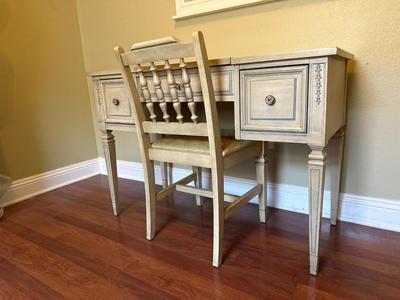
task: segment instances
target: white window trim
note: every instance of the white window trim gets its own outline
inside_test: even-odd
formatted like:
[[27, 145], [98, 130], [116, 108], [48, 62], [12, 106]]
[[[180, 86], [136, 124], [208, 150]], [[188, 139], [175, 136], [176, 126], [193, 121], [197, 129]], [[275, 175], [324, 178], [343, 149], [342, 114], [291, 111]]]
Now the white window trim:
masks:
[[202, 15], [225, 10], [262, 3], [275, 1], [277, 0], [189, 0], [175, 0], [176, 4], [176, 14], [172, 19], [176, 20], [188, 18], [194, 16]]

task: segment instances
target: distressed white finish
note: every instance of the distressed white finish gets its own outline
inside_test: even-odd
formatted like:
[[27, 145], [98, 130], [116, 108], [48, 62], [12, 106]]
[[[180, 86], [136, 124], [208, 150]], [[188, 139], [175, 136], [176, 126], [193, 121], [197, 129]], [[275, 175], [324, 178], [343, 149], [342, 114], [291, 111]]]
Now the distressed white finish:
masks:
[[231, 64], [241, 64], [256, 63], [277, 61], [290, 60], [300, 59], [307, 58], [315, 58], [322, 57], [335, 56], [339, 57], [343, 59], [354, 59], [354, 56], [350, 53], [340, 48], [336, 47], [330, 48], [322, 48], [316, 49], [285, 52], [274, 53], [262, 55], [257, 55], [234, 58], [232, 58]]
[[114, 215], [117, 216], [119, 213], [118, 197], [119, 199], [118, 181], [116, 163], [116, 153], [114, 136], [112, 135], [110, 130], [103, 130], [102, 133], [102, 140], [104, 153], [107, 164], [108, 172], [111, 175], [108, 178], [113, 210]]
[[[346, 119], [346, 61], [353, 58], [353, 55], [339, 48], [325, 48], [320, 49], [216, 60], [212, 62], [211, 70], [216, 101], [229, 102], [234, 100], [235, 138], [243, 140], [300, 143], [307, 144], [316, 151], [322, 151], [335, 134], [343, 136]], [[319, 238], [318, 231], [320, 219], [318, 209], [322, 208], [323, 191], [321, 179], [315, 175], [319, 168], [323, 176], [323, 171], [316, 162], [325, 164], [325, 152], [322, 158], [310, 159], [310, 210], [310, 247], [312, 251], [310, 262], [310, 272], [315, 275], [317, 263]], [[113, 130], [134, 130], [133, 121], [106, 122], [104, 87], [108, 81], [121, 81], [121, 75], [116, 72], [103, 72], [93, 74], [97, 94], [100, 125], [106, 129]], [[335, 150], [331, 153], [332, 187], [333, 198], [332, 205], [332, 224], [334, 224], [338, 210], [338, 201], [343, 145], [341, 141], [336, 139], [332, 141]], [[168, 76], [168, 67], [164, 74], [160, 73], [161, 85], [170, 90], [170, 95], [164, 94], [166, 102], [176, 102], [172, 86], [173, 82]], [[171, 70], [174, 74], [175, 84], [182, 89], [184, 85], [180, 72], [179, 64], [171, 65]], [[247, 124], [245, 109], [253, 107], [257, 125], [253, 128]], [[195, 101], [203, 101], [202, 91], [196, 93], [196, 77], [190, 76]], [[249, 86], [247, 94], [245, 80], [253, 74], [262, 80], [255, 86]], [[281, 116], [295, 111], [292, 123], [273, 120], [274, 116]], [[155, 132], [160, 129], [157, 123], [144, 124], [149, 132]], [[272, 106], [264, 102], [269, 95], [273, 95], [276, 101]], [[206, 134], [206, 128], [196, 127], [197, 135]], [[225, 165], [234, 164], [238, 158], [233, 157], [225, 161]], [[184, 102], [185, 92], [181, 89], [181, 98], [178, 91], [178, 102]], [[173, 132], [176, 128], [165, 126], [165, 134]], [[285, 99], [277, 110], [272, 109], [280, 99]], [[151, 101], [158, 101], [155, 90]], [[201, 166], [207, 166], [208, 162], [206, 156]], [[167, 155], [173, 156], [173, 153], [164, 153], [159, 157]], [[182, 158], [182, 163], [191, 161]], [[147, 78], [151, 87], [151, 76]], [[257, 169], [262, 169], [260, 163]], [[260, 213], [261, 221], [264, 215]], [[141, 101], [145, 100], [142, 95]]]
[[267, 142], [263, 142], [262, 151], [256, 161], [257, 184], [261, 185], [262, 189], [260, 194], [258, 195], [259, 209], [259, 214], [260, 222], [265, 223], [267, 219], [267, 184], [268, 164], [268, 160], [267, 156], [268, 144]]
[[[237, 139], [254, 140], [277, 142], [301, 143], [322, 146], [326, 145], [331, 137], [345, 124], [345, 93], [346, 59], [327, 57], [309, 58], [248, 64], [248, 63], [238, 65], [239, 78], [241, 87], [248, 71], [253, 70], [259, 72], [270, 69], [269, 73], [276, 74], [271, 77], [277, 79], [276, 86], [272, 85], [267, 81], [264, 89], [257, 86], [257, 93], [243, 93], [243, 87], [239, 93], [240, 101], [235, 102], [235, 134]], [[299, 90], [296, 97], [289, 97], [295, 93], [283, 86], [282, 81], [278, 80], [282, 74], [280, 70], [294, 65], [304, 65], [307, 69], [307, 79], [303, 81], [293, 79], [300, 84], [306, 84], [305, 88], [300, 89], [294, 82], [293, 87]], [[268, 112], [258, 112], [259, 120], [251, 120], [247, 113], [247, 106], [255, 105], [258, 110], [263, 110]], [[260, 101], [270, 95], [276, 97], [276, 103], [272, 106]], [[291, 118], [278, 119], [288, 110], [295, 112]], [[287, 99], [293, 99], [293, 101], [284, 101], [280, 108], [278, 103], [280, 98]], [[305, 99], [305, 105], [301, 105], [301, 99]], [[265, 77], [261, 77], [261, 81], [266, 81]], [[274, 109], [277, 104], [278, 110]], [[275, 115], [279, 117], [274, 120]], [[301, 122], [305, 119], [305, 124]], [[252, 118], [256, 119], [257, 115]]]
[[[259, 183], [249, 191], [241, 196], [226, 196], [231, 200], [231, 204], [224, 208], [224, 189], [223, 174], [224, 170], [250, 157], [259, 157], [259, 166], [263, 163], [262, 143], [254, 142], [250, 143], [225, 140], [225, 146], [221, 140], [221, 134], [211, 73], [203, 36], [201, 32], [194, 32], [192, 42], [186, 43], [176, 41], [165, 43], [165, 39], [143, 43], [127, 53], [120, 46], [113, 49], [121, 70], [125, 85], [129, 92], [128, 100], [133, 112], [143, 164], [145, 188], [146, 208], [146, 238], [151, 241], [155, 236], [156, 218], [156, 201], [165, 198], [174, 190], [182, 191], [196, 195], [196, 205], [202, 205], [200, 196], [209, 195], [213, 200], [213, 253], [212, 266], [220, 267], [222, 261], [223, 237], [224, 220], [257, 194], [261, 198], [261, 202], [265, 207], [265, 187], [264, 165], [258, 169]], [[193, 173], [175, 183], [166, 183], [165, 164], [162, 169], [163, 183], [168, 185], [162, 190], [156, 193], [154, 166], [155, 160], [164, 162], [183, 164], [193, 166]], [[188, 68], [187, 57], [195, 57], [196, 61], [204, 108], [205, 122], [200, 122]], [[190, 113], [191, 122], [184, 122], [180, 114], [181, 106], [175, 90], [171, 85], [176, 84], [175, 77], [171, 70], [170, 60], [180, 59], [178, 67], [180, 71], [186, 105]], [[111, 159], [115, 152], [111, 132], [106, 129], [105, 148], [108, 171], [115, 176], [109, 176], [111, 193], [116, 190], [116, 181], [115, 159]], [[166, 79], [176, 114], [176, 122], [169, 114], [166, 103], [158, 68], [154, 62], [164, 60], [164, 66], [161, 70], [166, 70]], [[202, 153], [192, 148], [168, 148], [172, 142], [178, 145], [190, 143], [184, 136], [195, 138], [202, 144], [206, 143], [207, 148]], [[200, 167], [205, 167], [211, 169], [211, 190], [202, 189]], [[157, 102], [153, 101], [143, 64], [149, 64], [149, 70], [151, 74]], [[143, 108], [140, 95], [138, 90], [142, 91], [147, 113]], [[114, 214], [118, 213], [117, 203], [113, 197]], [[177, 137], [165, 138], [161, 135], [167, 133]], [[163, 122], [157, 111], [157, 105], [162, 113]], [[226, 150], [227, 145], [232, 145], [231, 151], [222, 152]], [[194, 180], [195, 187], [186, 186]], [[198, 140], [206, 136], [206, 140]], [[132, 77], [132, 68], [135, 75]]]
[[324, 190], [325, 172], [325, 162], [326, 154], [323, 150], [323, 147], [316, 147], [310, 146], [312, 151], [309, 156], [308, 166], [309, 180], [309, 190], [308, 194], [309, 200], [309, 228], [310, 268], [310, 272], [313, 276], [317, 274], [318, 266], [318, 254], [322, 212], [322, 202]]
[[165, 189], [168, 186], [171, 181], [169, 181], [169, 176], [168, 163], [164, 162], [160, 162], [160, 168], [162, 180], [162, 185]]
[[241, 93], [240, 97], [241, 125], [241, 130], [262, 130], [273, 131], [298, 132], [303, 133], [306, 129], [306, 120], [308, 68], [306, 64], [302, 66], [276, 67], [245, 70], [240, 72], [240, 81]]
[[[196, 175], [196, 177], [194, 180], [194, 184], [196, 188], [203, 188], [202, 181], [202, 168], [193, 166], [193, 171]], [[202, 196], [200, 195], [196, 195], [196, 205], [198, 206], [202, 206], [204, 202], [204, 200]]]
[[338, 131], [336, 135], [331, 139], [330, 144], [332, 144], [332, 153], [329, 153], [329, 161], [331, 185], [331, 201], [330, 220], [332, 225], [336, 225], [338, 214], [339, 205], [340, 185], [341, 174], [343, 161], [344, 139], [344, 128]]

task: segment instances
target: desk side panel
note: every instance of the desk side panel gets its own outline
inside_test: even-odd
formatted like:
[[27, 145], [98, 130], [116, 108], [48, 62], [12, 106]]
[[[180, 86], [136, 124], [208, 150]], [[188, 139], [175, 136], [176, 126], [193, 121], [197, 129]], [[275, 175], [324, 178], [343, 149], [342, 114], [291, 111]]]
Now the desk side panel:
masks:
[[346, 107], [346, 61], [342, 59], [334, 57], [330, 57], [328, 62], [327, 95], [326, 120], [326, 139], [328, 143], [329, 138], [334, 135], [337, 131], [345, 125]]

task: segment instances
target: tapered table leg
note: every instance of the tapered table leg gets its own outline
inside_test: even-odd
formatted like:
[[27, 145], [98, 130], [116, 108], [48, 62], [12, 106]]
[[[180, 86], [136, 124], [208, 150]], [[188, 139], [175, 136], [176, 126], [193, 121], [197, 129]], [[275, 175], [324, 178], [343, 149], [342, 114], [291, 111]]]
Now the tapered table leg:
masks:
[[263, 188], [261, 193], [258, 197], [259, 203], [259, 219], [261, 223], [266, 223], [267, 217], [267, 183], [268, 161], [267, 154], [268, 146], [268, 142], [263, 142], [262, 146], [262, 150], [260, 154], [256, 160], [256, 172], [257, 184], [262, 184]]
[[322, 211], [322, 205], [324, 189], [325, 165], [326, 154], [323, 147], [316, 147], [310, 146], [312, 151], [309, 155], [308, 165], [309, 187], [309, 234], [310, 268], [310, 274], [317, 275], [318, 267], [318, 255], [320, 235]]
[[340, 193], [340, 186], [342, 167], [343, 162], [344, 140], [344, 129], [342, 128], [333, 136], [330, 142], [332, 147], [331, 146], [332, 153], [330, 153], [330, 161], [329, 165], [331, 182], [331, 211], [330, 215], [331, 215], [330, 219], [332, 225], [336, 225], [337, 218], [338, 214], [339, 201]]
[[117, 174], [116, 153], [115, 142], [114, 137], [111, 130], [102, 130], [102, 140], [107, 170], [109, 187], [111, 196], [113, 212], [116, 217], [119, 213], [119, 199], [118, 178]]

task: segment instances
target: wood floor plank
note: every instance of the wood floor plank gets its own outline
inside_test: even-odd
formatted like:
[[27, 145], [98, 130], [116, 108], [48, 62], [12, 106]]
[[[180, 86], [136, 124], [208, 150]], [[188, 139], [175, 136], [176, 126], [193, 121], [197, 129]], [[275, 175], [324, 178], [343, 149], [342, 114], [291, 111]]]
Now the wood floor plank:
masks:
[[[62, 295], [49, 287], [43, 283], [39, 280], [20, 269], [17, 265], [13, 264], [8, 260], [0, 256], [0, 299], [44, 299], [42, 298], [51, 299], [65, 299]], [[13, 280], [8, 280], [11, 278]]]
[[[135, 237], [136, 234], [129, 233], [125, 234], [120, 234], [127, 231], [123, 224], [119, 224], [120, 235], [108, 226], [103, 228], [104, 220], [99, 219], [93, 220], [95, 224], [64, 214], [56, 217], [61, 221], [83, 228], [88, 231], [94, 232], [106, 238], [120, 242], [123, 241], [124, 245], [139, 251], [143, 254], [151, 253], [155, 263], [160, 260], [167, 262], [170, 265], [183, 270], [188, 270], [194, 272], [203, 278], [213, 278], [213, 272], [223, 272], [210, 267], [211, 254], [207, 254], [204, 258], [200, 259], [195, 256], [199, 253], [210, 253], [209, 245], [200, 245], [194, 248], [190, 245], [195, 241], [185, 236], [185, 240], [188, 245], [172, 243], [170, 242], [178, 240], [176, 236], [170, 238], [166, 237], [167, 242], [160, 239], [154, 240], [151, 242], [146, 241], [143, 235], [139, 233], [140, 238]], [[242, 271], [236, 274], [235, 280], [246, 282], [246, 285], [236, 285], [234, 280], [230, 280], [231, 272], [229, 272], [217, 282], [221, 288], [225, 286], [235, 290], [238, 296], [241, 292], [245, 293], [249, 296], [259, 296], [261, 292], [268, 293], [275, 296], [275, 299], [287, 298], [288, 294], [282, 290], [277, 290], [271, 285], [262, 284], [257, 280], [252, 280], [253, 276], [250, 277]], [[225, 270], [231, 268], [227, 264]], [[182, 250], [182, 247], [187, 248]]]
[[[137, 278], [130, 276], [126, 273], [103, 262], [93, 256], [85, 255], [81, 250], [75, 249], [69, 245], [65, 245], [60, 243], [56, 240], [47, 237], [11, 221], [3, 226], [7, 229], [11, 228], [20, 237], [22, 237], [34, 245], [31, 249], [38, 247], [45, 249], [47, 253], [45, 258], [57, 259], [57, 264], [63, 267], [58, 270], [68, 274], [72, 272], [71, 276], [60, 276], [59, 272], [46, 273], [45, 276], [50, 276], [54, 279], [59, 277], [67, 279], [66, 284], [77, 289], [76, 297], [80, 296], [81, 288], [90, 288], [96, 291], [99, 296], [104, 297], [107, 295], [111, 297], [113, 293], [117, 292], [118, 297], [131, 297], [135, 296], [140, 298], [147, 297], [169, 299], [174, 299], [175, 295], [170, 295], [164, 291], [155, 288]], [[38, 263], [43, 261], [43, 257], [28, 257], [32, 261], [37, 261]], [[49, 269], [49, 271], [55, 271], [59, 269]], [[58, 285], [62, 285], [59, 280]], [[75, 269], [74, 266], [80, 266]]]
[[294, 293], [293, 296], [294, 299], [310, 299], [331, 300], [342, 300], [346, 298], [339, 297], [324, 291], [316, 289], [312, 287], [301, 284], [298, 284]]
[[145, 207], [143, 183], [126, 180], [119, 180], [123, 213], [118, 217], [113, 217], [106, 176], [96, 176], [53, 191], [8, 208], [0, 224], [2, 243], [0, 250], [0, 299], [64, 299], [264, 299], [400, 299], [400, 234], [341, 222], [335, 227], [330, 226], [327, 220], [323, 221], [321, 233], [321, 263], [318, 277], [308, 275], [308, 216], [271, 208], [267, 225], [258, 223], [258, 207], [251, 204], [244, 206], [226, 222], [224, 236], [224, 261], [221, 268], [216, 269], [211, 266], [212, 233], [212, 204], [209, 199], [202, 208], [196, 207], [194, 196], [177, 193], [157, 204], [157, 236], [152, 242], [145, 239]]
[[[87, 257], [94, 256], [100, 259], [99, 264], [108, 264], [144, 281], [149, 283], [154, 289], [161, 288], [181, 298], [193, 298], [197, 297], [206, 298], [212, 298], [214, 294], [209, 292], [215, 290], [216, 284], [211, 280], [207, 280], [191, 272], [177, 268], [172, 265], [164, 263], [162, 260], [157, 260], [149, 254], [143, 254], [140, 252], [90, 231], [83, 230], [81, 227], [71, 226], [70, 224], [76, 225], [77, 222], [71, 221], [68, 216], [63, 215], [54, 220], [65, 225], [58, 228], [57, 241], [61, 242], [66, 248], [73, 247], [82, 251]], [[248, 296], [235, 289], [230, 289], [226, 286], [220, 287], [219, 296], [225, 296], [232, 299], [238, 296]], [[39, 228], [40, 233], [46, 235], [46, 230]], [[87, 240], [91, 240], [91, 248], [87, 247]], [[191, 285], [190, 282], [196, 282], [196, 286]], [[41, 217], [36, 214], [35, 218]], [[39, 229], [35, 227], [35, 232]]]

